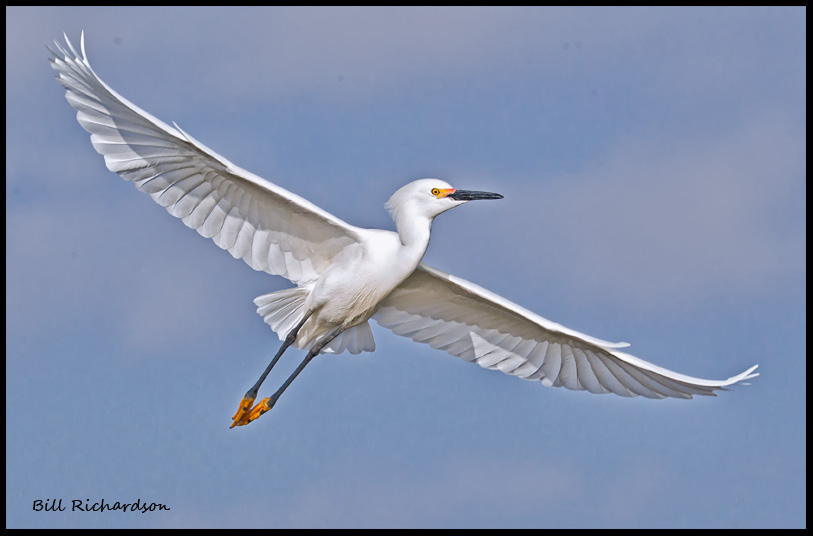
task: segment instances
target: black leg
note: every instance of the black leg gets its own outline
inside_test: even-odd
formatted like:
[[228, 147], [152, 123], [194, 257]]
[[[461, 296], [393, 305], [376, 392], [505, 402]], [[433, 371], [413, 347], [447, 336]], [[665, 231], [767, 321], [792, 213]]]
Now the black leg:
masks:
[[298, 324], [289, 332], [279, 350], [255, 384], [246, 394], [247, 397], [251, 395], [254, 399], [260, 387], [285, 350], [292, 345], [295, 341], [301, 328], [311, 315], [312, 313], [308, 312]]
[[313, 358], [321, 352], [323, 348], [339, 335], [345, 329], [341, 327], [335, 328], [313, 345], [302, 362], [297, 368], [276, 392], [270, 397], [264, 399], [251, 409], [250, 413], [238, 425], [246, 424], [258, 418], [272, 408], [282, 394]]
[[258, 380], [255, 384], [245, 395], [241, 402], [237, 412], [233, 417], [232, 429], [236, 425], [248, 424], [244, 422], [251, 409], [260, 387], [272, 369], [285, 351], [289, 347], [294, 343], [301, 328], [311, 315], [313, 311], [308, 311], [303, 318], [287, 335], [278, 351]]

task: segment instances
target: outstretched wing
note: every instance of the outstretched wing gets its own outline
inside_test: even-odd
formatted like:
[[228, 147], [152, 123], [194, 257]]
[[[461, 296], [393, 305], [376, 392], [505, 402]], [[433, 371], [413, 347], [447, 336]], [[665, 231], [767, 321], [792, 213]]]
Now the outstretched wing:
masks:
[[374, 317], [378, 323], [394, 332], [484, 367], [497, 370], [529, 380], [540, 380], [544, 385], [600, 393], [612, 393], [628, 397], [640, 395], [651, 398], [690, 398], [694, 395], [714, 395], [714, 391], [756, 376], [755, 366], [734, 377], [719, 381], [694, 378], [665, 369], [618, 350], [629, 345], [625, 343], [610, 343], [577, 332], [545, 319], [509, 301], [474, 284], [421, 263], [414, 273], [387, 297]]
[[81, 58], [65, 35], [67, 49], [57, 42], [51, 61], [59, 82], [65, 87], [67, 100], [77, 111], [77, 121], [90, 133], [93, 146], [104, 158], [108, 169], [119, 174], [200, 234], [244, 261], [254, 269], [285, 277], [301, 286], [313, 281], [328, 267], [332, 258], [345, 248], [358, 242], [357, 229], [319, 208], [308, 201], [235, 165], [205, 146], [177, 127], [170, 126], [131, 103], [112, 89], [95, 74], [87, 59], [82, 35]]

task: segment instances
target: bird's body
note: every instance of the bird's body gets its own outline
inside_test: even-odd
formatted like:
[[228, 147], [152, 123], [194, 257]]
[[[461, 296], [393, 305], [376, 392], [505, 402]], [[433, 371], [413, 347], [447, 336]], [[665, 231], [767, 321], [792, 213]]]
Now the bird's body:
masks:
[[[307, 292], [302, 309], [314, 311], [314, 315], [303, 327], [296, 343], [296, 347], [307, 348], [311, 342], [338, 325], [347, 329], [366, 323], [373, 315], [384, 298], [414, 271], [421, 257], [401, 244], [396, 233], [380, 230], [360, 230], [359, 236], [361, 241], [357, 246], [346, 248], [334, 261], [316, 282], [305, 288]], [[373, 351], [375, 346], [356, 345], [352, 349], [363, 351]], [[334, 344], [337, 348], [341, 344], [338, 339]]]
[[[397, 190], [387, 204], [398, 232], [355, 227], [326, 212], [301, 197], [236, 166], [177, 127], [170, 126], [129, 102], [96, 76], [86, 58], [83, 38], [80, 57], [66, 37], [67, 49], [58, 44], [52, 64], [81, 125], [90, 133], [94, 148], [103, 155], [108, 168], [128, 180], [185, 223], [255, 269], [290, 279], [297, 287], [260, 296], [255, 301], [259, 313], [285, 343], [242, 403], [233, 425], [247, 424], [269, 409], [305, 365], [319, 352], [362, 352], [376, 349], [369, 322], [370, 318], [399, 334], [486, 367], [552, 386], [629, 396], [690, 398], [696, 394], [705, 395], [755, 376], [754, 367], [724, 381], [707, 380], [681, 375], [619, 351], [628, 344], [603, 341], [556, 324], [474, 284], [429, 267], [422, 262], [435, 216], [474, 199], [501, 199], [499, 194], [459, 190], [439, 179], [418, 179]], [[309, 350], [304, 361], [274, 396], [251, 408], [257, 388], [289, 345]]]
[[387, 231], [368, 230], [361, 234], [363, 242], [358, 247], [348, 251], [346, 256], [337, 259], [314, 285], [307, 298], [306, 308], [318, 311], [317, 323], [339, 324], [345, 327], [352, 327], [371, 318], [381, 301], [407, 277], [414, 271], [421, 259], [423, 252], [416, 247], [410, 248], [401, 244], [397, 234]]

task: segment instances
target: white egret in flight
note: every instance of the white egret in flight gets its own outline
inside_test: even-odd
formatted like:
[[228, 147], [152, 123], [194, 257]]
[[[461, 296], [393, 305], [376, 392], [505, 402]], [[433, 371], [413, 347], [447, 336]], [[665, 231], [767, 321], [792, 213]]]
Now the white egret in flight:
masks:
[[[273, 407], [281, 394], [318, 353], [357, 353], [376, 349], [368, 320], [373, 319], [395, 333], [485, 367], [549, 386], [626, 396], [691, 398], [695, 395], [714, 395], [714, 391], [756, 376], [756, 366], [725, 380], [705, 380], [676, 373], [618, 350], [629, 344], [606, 342], [554, 323], [474, 284], [423, 264], [422, 259], [429, 243], [431, 223], [439, 214], [473, 200], [503, 198], [499, 194], [460, 190], [439, 179], [419, 179], [399, 189], [386, 204], [398, 232], [354, 227], [304, 199], [239, 167], [197, 141], [176, 125], [170, 126], [121, 97], [95, 74], [87, 60], [82, 34], [80, 56], [65, 35], [66, 46], [56, 43], [52, 65], [80, 124], [90, 133], [93, 147], [104, 157], [107, 168], [129, 181], [186, 224], [256, 270], [288, 278], [296, 287], [260, 296], [255, 301], [259, 313], [284, 343], [254, 386], [244, 395], [231, 426], [248, 424]], [[273, 395], [253, 405], [261, 384], [284, 351], [291, 345], [308, 351], [303, 362]]]

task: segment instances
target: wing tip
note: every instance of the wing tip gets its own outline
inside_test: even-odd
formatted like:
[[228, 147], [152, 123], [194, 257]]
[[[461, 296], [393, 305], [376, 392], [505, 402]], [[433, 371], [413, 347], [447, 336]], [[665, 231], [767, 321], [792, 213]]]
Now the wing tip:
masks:
[[85, 45], [84, 30], [81, 30], [80, 37], [80, 49], [82, 53], [82, 57], [83, 61], [87, 61], [87, 57], [85, 49]]
[[[67, 59], [72, 55], [74, 60], [78, 60], [82, 63], [87, 63], [87, 56], [85, 46], [84, 30], [81, 30], [80, 37], [80, 46], [81, 56], [76, 50], [66, 32], [63, 30], [63, 37], [66, 47], [63, 47], [58, 39], [54, 39], [55, 51], [51, 46], [47, 44], [45, 46], [56, 58]], [[52, 58], [51, 61], [55, 61]]]
[[757, 377], [761, 374], [758, 372], [753, 372], [758, 368], [758, 364], [751, 367], [738, 376], [737, 382], [741, 382], [753, 378]]
[[741, 385], [751, 385], [751, 383], [745, 381], [757, 377], [761, 374], [754, 371], [758, 368], [758, 364], [749, 368], [743, 372], [724, 381], [720, 382], [719, 390], [729, 390], [725, 388], [736, 384]]

